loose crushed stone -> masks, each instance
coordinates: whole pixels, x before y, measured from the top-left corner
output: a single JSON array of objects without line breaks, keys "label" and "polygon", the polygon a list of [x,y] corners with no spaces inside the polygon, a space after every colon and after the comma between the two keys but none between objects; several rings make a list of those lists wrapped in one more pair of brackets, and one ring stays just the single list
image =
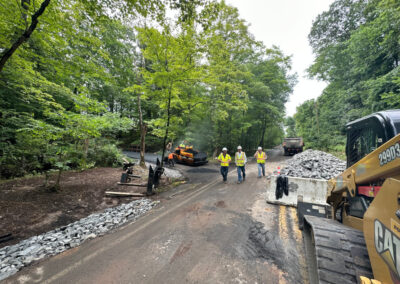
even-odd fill
[{"label": "loose crushed stone", "polygon": [[109,231],[129,221],[136,219],[154,207],[159,202],[146,199],[141,199],[112,208],[106,208],[103,212],[91,214],[87,217],[63,227],[58,228],[44,234],[32,237],[12,246],[7,246],[0,249],[0,281],[16,273],[23,267],[28,265],[34,261],[63,252],[68,249],[78,246],[85,241],[104,234]]},{"label": "loose crushed stone", "polygon": [[301,153],[295,155],[292,159],[288,161],[286,167],[281,170],[281,174],[293,177],[311,178],[328,180],[341,174],[346,168],[346,162],[341,160],[330,154],[322,151],[314,150],[309,149]]},{"label": "loose crushed stone", "polygon": [[[178,170],[165,167],[164,168],[164,172],[165,176],[170,177],[168,178],[179,179],[184,179],[184,177],[180,171]],[[151,165],[154,171],[155,167],[156,169],[156,164],[148,163],[146,161],[146,166],[148,169]]]}]

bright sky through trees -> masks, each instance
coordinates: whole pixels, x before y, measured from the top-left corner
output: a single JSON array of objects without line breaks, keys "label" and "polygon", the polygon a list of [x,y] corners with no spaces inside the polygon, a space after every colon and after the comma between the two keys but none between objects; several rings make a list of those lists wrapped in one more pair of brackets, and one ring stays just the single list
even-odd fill
[{"label": "bright sky through trees", "polygon": [[254,34],[257,40],[261,40],[268,47],[275,45],[279,46],[284,53],[288,55],[293,55],[292,60],[293,71],[298,73],[298,84],[294,87],[294,91],[286,105],[286,114],[292,116],[296,111],[296,107],[306,100],[319,96],[327,83],[315,80],[311,80],[307,78],[305,69],[309,67],[313,61],[313,57],[311,48],[308,42],[308,35],[311,29],[312,21],[322,12],[328,10],[332,0],[246,0],[227,0],[228,3],[238,8],[241,17],[251,24],[250,28],[250,32]]}]

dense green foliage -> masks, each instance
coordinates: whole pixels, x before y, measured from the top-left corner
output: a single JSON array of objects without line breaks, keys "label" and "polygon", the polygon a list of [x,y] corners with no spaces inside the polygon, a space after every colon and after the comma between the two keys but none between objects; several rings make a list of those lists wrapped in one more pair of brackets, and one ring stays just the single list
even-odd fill
[{"label": "dense green foliage", "polygon": [[[290,72],[290,59],[282,54],[278,48],[266,48],[250,34],[246,23],[239,18],[237,9],[218,1],[142,1],[138,0],[98,1],[52,0],[38,20],[38,25],[9,58],[0,72],[0,175],[7,178],[54,169],[61,171],[69,169],[82,169],[95,166],[113,166],[121,162],[120,146],[138,145],[140,140],[138,99],[140,95],[143,120],[147,128],[146,146],[151,150],[161,150],[169,140],[179,143],[185,138],[201,149],[210,153],[226,146],[233,150],[239,144],[250,150],[260,145],[267,147],[279,143],[283,133],[284,105],[296,79]],[[0,57],[30,28],[32,18],[43,1],[23,1],[0,3]],[[166,16],[170,13],[174,14],[173,19]]]},{"label": "dense green foliage", "polygon": [[313,77],[327,81],[329,84],[318,99],[307,101],[298,107],[295,116],[297,133],[303,136],[308,147],[330,150],[343,150],[345,143],[345,123],[380,110],[400,108],[400,2],[393,0],[336,0],[330,7],[329,11],[320,14],[314,22],[309,37],[310,43],[316,56],[314,63],[309,69],[309,74]]},{"label": "dense green foliage", "polygon": [[296,122],[294,118],[292,117],[287,117],[285,121],[286,133],[286,137],[296,137],[298,136],[296,130]]}]

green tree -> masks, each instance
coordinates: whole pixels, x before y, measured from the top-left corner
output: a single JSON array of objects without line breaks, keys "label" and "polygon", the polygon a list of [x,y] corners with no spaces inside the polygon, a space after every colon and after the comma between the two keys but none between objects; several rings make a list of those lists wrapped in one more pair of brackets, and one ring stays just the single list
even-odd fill
[{"label": "green tree", "polygon": [[286,136],[289,137],[297,137],[296,128],[295,129],[296,123],[296,122],[294,118],[289,116],[289,117],[286,118],[285,123],[285,127],[287,127],[286,132]]},{"label": "green tree", "polygon": [[[64,170],[117,165],[122,155],[116,146],[141,143],[143,152],[145,135],[147,148],[156,151],[164,148],[167,140],[188,139],[197,146],[209,152],[218,151],[223,145],[233,149],[239,144],[250,149],[261,145],[267,147],[278,143],[283,134],[284,105],[296,79],[290,73],[290,59],[276,47],[266,48],[248,31],[248,24],[240,18],[237,9],[228,5],[223,1],[147,1],[141,0],[93,1],[52,0],[40,16],[38,26],[9,57],[0,75],[0,175],[7,178],[31,173],[57,170],[59,178]],[[23,0],[0,6],[0,54],[6,52],[31,24],[33,15],[44,1],[39,2]],[[176,16],[173,20],[166,17],[167,9],[172,9]],[[138,17],[142,17],[145,26],[136,27]],[[30,4],[28,9],[20,10],[20,3]],[[394,101],[392,93],[388,91],[385,96]],[[386,88],[386,80],[381,86]]]},{"label": "green tree", "polygon": [[181,124],[181,121],[179,113],[183,111],[187,98],[187,94],[181,90],[185,84],[196,84],[201,76],[199,69],[199,42],[193,25],[183,23],[178,27],[170,23],[165,23],[160,31],[154,28],[138,28],[140,44],[144,46],[143,53],[144,58],[150,63],[148,67],[141,70],[144,81],[144,98],[157,102],[162,111],[160,116],[151,122],[155,126],[152,131],[158,136],[163,137],[162,160],[164,157],[166,144],[172,127],[172,131]]},{"label": "green tree", "polygon": [[[304,103],[298,110],[296,118],[296,124],[301,134],[305,134],[306,144],[325,149],[344,149],[345,137],[345,124],[350,121],[380,110],[400,107],[399,63],[400,47],[400,5],[399,1],[385,0],[363,1],[338,0],[333,3],[328,11],[319,15],[313,25],[309,38],[316,58],[309,70],[310,76],[326,80],[329,84],[322,94],[314,103],[317,107],[311,116],[309,108],[309,102]],[[316,137],[306,128],[318,119],[319,125],[319,135]],[[309,114],[309,117],[305,116],[305,112]]]}]

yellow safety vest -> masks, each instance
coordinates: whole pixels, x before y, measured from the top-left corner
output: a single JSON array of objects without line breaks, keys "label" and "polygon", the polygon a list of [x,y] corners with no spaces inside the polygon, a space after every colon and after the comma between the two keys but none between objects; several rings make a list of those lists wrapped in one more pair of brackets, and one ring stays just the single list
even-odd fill
[{"label": "yellow safety vest", "polygon": [[226,154],[225,158],[224,155],[221,153],[218,158],[218,160],[222,160],[221,165],[222,166],[229,166],[229,162],[227,161],[231,160],[231,158],[229,154]]},{"label": "yellow safety vest", "polygon": [[265,153],[263,152],[261,152],[261,155],[257,150],[257,163],[262,164],[266,163],[265,162],[265,160],[263,158],[265,157]]},{"label": "yellow safety vest", "polygon": [[235,156],[235,161],[237,166],[244,166],[245,161],[245,157],[244,159],[245,155],[244,152],[239,153],[238,151]]},{"label": "yellow safety vest", "polygon": [[179,147],[181,148],[185,148],[185,144],[180,144]]}]

